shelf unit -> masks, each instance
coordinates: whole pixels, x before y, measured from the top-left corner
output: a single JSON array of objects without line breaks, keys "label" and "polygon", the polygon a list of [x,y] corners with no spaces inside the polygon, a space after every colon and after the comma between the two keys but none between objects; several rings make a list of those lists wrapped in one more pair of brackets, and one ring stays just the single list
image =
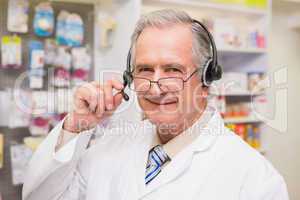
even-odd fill
[{"label": "shelf unit", "polygon": [[[1,107],[7,107],[7,109],[1,109],[1,113],[5,113],[1,117],[5,119],[0,127],[0,132],[4,134],[4,165],[2,169],[0,169],[0,191],[4,200],[8,199],[21,200],[22,189],[22,185],[12,185],[12,169],[11,150],[11,146],[15,144],[23,144],[26,137],[31,136],[28,127],[16,128],[9,128],[9,121],[13,116],[11,110],[13,110],[9,104]],[[84,21],[85,27],[85,44],[92,48],[94,47],[94,8],[92,4],[79,4],[63,3],[63,1],[56,1],[51,3],[54,11],[57,15],[62,10],[66,10],[70,12],[78,13]],[[17,34],[22,38],[23,48],[22,46],[23,68],[19,69],[0,69],[0,84],[3,89],[9,88],[14,90],[16,82],[24,73],[29,63],[29,53],[28,42],[32,40],[38,40],[43,42],[46,40],[35,36],[31,30],[27,34]],[[5,0],[0,2],[0,36],[11,35],[11,33],[7,31],[7,10],[8,0]],[[28,24],[32,24],[32,17],[34,14],[34,7],[39,3],[45,1],[39,0],[35,1],[30,1],[30,6],[29,13],[30,19]],[[28,89],[28,79],[26,74],[26,81],[21,86],[21,90],[28,92],[32,91]],[[1,101],[2,105],[9,100],[14,101],[10,97],[9,92],[1,91],[8,96],[6,96],[7,101]],[[49,79],[45,77],[44,87],[46,87]],[[58,99],[47,99],[53,103]],[[19,108],[17,104],[11,104]],[[55,37],[53,36],[49,38]]]}]

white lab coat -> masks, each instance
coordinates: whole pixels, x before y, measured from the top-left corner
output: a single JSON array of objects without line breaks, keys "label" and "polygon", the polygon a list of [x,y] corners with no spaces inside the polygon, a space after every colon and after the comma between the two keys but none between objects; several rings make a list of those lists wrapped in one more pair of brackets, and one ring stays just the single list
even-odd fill
[{"label": "white lab coat", "polygon": [[[79,173],[81,178],[80,184],[84,187],[86,200],[164,200],[168,199],[173,200],[218,200],[222,199],[231,200],[288,200],[288,195],[284,180],[267,160],[255,150],[250,147],[241,139],[226,128],[219,114],[216,110],[207,125],[207,129],[201,133],[193,143],[189,145],[176,155],[169,164],[164,167],[162,171],[149,185],[145,186],[145,168],[152,139],[155,133],[155,128],[147,120],[136,124],[132,123],[120,122],[103,127],[97,127],[96,132],[97,138],[94,145],[89,144],[93,131],[82,132],[55,154],[55,146],[61,130],[62,123],[53,129],[46,140],[42,143],[30,162],[23,189],[23,200],[50,200],[67,199],[62,196],[74,182],[74,174]],[[72,199],[81,199],[77,196]]]}]

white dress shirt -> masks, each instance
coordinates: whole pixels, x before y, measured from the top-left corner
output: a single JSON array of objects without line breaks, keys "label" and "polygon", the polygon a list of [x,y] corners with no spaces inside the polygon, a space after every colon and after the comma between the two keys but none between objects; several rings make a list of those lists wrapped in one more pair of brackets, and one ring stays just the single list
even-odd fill
[{"label": "white dress shirt", "polygon": [[[23,200],[57,200],[82,199],[93,200],[97,199],[106,200],[133,200],[137,199],[150,200],[167,199],[178,200],[186,199],[193,200],[200,199],[211,200],[228,199],[233,200],[237,199],[244,200],[288,200],[288,195],[284,180],[266,159],[242,140],[241,138],[225,128],[223,120],[215,109],[204,127],[201,118],[184,132],[187,136],[176,137],[171,146],[181,146],[174,155],[171,162],[166,165],[161,172],[149,185],[145,186],[145,174],[148,152],[157,136],[155,127],[147,120],[136,123],[131,123],[127,121],[112,121],[106,126],[99,125],[96,129],[85,131],[69,139],[57,152],[55,151],[62,129],[62,123],[53,129],[47,138],[40,146],[30,162],[23,189]],[[93,134],[95,138],[92,146],[90,141]]]}]

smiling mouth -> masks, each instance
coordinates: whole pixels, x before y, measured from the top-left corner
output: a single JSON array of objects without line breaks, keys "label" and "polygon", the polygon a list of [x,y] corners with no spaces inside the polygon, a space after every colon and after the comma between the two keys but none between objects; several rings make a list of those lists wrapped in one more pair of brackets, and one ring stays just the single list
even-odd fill
[{"label": "smiling mouth", "polygon": [[177,101],[163,102],[155,102],[148,99],[145,99],[148,101],[153,104],[158,105],[168,105],[173,104],[179,102]]}]

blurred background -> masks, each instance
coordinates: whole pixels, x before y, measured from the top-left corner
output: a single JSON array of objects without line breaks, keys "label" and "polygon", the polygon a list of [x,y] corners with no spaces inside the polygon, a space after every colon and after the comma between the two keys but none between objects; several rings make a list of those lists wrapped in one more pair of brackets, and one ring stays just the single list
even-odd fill
[{"label": "blurred background", "polygon": [[[126,65],[126,59],[130,44],[130,36],[140,15],[159,9],[170,8],[185,10],[193,17],[203,22],[214,35],[218,50],[219,60],[225,72],[223,78],[210,88],[210,103],[218,108],[224,118],[227,127],[231,129],[267,158],[284,177],[288,186],[290,199],[295,200],[300,199],[300,158],[300,136],[297,125],[300,102],[300,0],[294,0],[92,0],[0,0],[0,168],[0,200],[20,200],[24,171],[33,153],[49,132],[66,114],[70,110],[72,103],[72,92],[75,87],[86,81],[96,80],[102,82],[111,78],[121,79]],[[141,113],[136,103],[136,98],[130,98],[129,102],[123,104],[114,117],[140,121]]]}]

